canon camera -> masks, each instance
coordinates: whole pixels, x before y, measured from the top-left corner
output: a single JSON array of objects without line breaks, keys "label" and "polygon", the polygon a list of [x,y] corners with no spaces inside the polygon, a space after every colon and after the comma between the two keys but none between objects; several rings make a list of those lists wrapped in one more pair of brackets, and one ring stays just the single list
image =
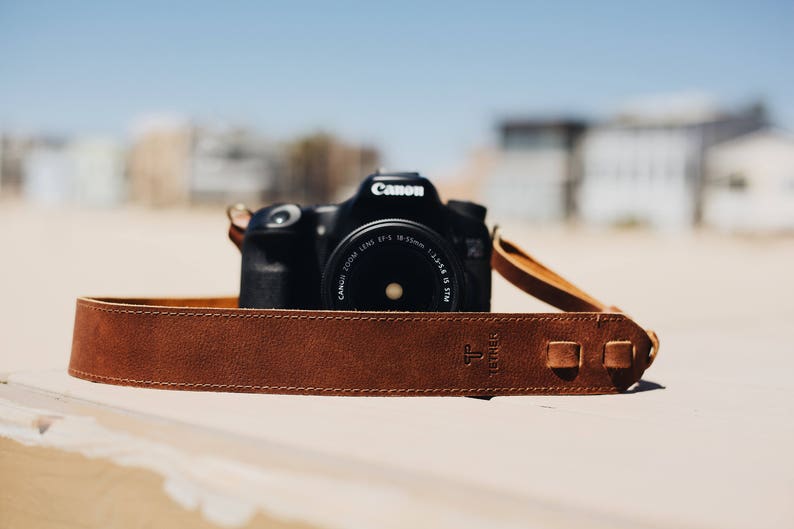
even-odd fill
[{"label": "canon camera", "polygon": [[486,208],[474,202],[451,200],[444,204],[430,181],[416,173],[376,173],[366,178],[355,195],[340,204],[303,207],[293,204],[277,204],[258,210],[250,220],[243,240],[240,306],[250,308],[447,312],[451,311],[486,312],[490,310],[491,284],[491,238],[485,222]]}]

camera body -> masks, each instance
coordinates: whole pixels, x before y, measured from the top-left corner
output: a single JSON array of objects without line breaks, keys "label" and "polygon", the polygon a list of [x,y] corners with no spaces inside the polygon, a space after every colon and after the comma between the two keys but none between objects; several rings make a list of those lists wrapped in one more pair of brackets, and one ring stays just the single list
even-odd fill
[{"label": "camera body", "polygon": [[252,217],[246,230],[242,247],[242,269],[239,305],[248,308],[486,312],[490,310],[491,284],[491,238],[485,222],[486,208],[473,202],[453,201],[443,204],[431,182],[417,173],[377,173],[366,177],[355,195],[340,204],[303,207],[293,204],[277,204],[258,210]]}]

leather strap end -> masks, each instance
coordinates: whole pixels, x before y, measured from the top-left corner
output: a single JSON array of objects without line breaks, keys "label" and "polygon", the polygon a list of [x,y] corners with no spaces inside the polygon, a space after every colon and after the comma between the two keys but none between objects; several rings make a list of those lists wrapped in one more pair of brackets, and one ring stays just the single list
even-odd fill
[{"label": "leather strap end", "polygon": [[553,306],[565,311],[574,312],[611,312],[610,307],[591,296],[523,251],[516,245],[502,238],[499,231],[495,228],[493,242],[492,267],[513,285],[527,293]]},{"label": "leather strap end", "polygon": [[646,369],[652,365],[658,353],[660,345],[659,339],[657,335],[654,331],[649,329],[645,329],[646,334],[651,342],[651,349],[649,353],[648,358]]}]

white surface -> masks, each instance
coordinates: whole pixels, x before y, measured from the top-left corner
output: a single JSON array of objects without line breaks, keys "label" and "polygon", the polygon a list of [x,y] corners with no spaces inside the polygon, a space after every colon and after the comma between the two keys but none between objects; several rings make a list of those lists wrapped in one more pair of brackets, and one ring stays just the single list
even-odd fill
[{"label": "white surface", "polygon": [[[232,292],[237,279],[238,258],[224,239],[222,214],[156,214],[140,212],[101,214],[39,212],[23,223],[26,232],[1,231],[3,247],[15,240],[17,259],[10,259],[2,277],[3,321],[0,371],[10,372],[9,387],[25,387],[209,429],[272,446],[277,445],[336,460],[430,480],[442,480],[496,497],[543,505],[630,525],[775,528],[789,525],[794,517],[794,398],[794,349],[790,337],[794,311],[794,244],[788,239],[727,239],[703,234],[674,239],[630,233],[505,230],[540,257],[607,302],[616,303],[659,332],[662,344],[660,356],[645,378],[664,388],[624,395],[587,397],[507,397],[487,401],[459,398],[344,398],[195,393],[113,387],[76,380],[65,375],[74,294],[202,294]],[[494,310],[532,310],[541,308],[496,279]],[[0,220],[10,221],[8,212],[0,209]],[[49,247],[38,244],[48,234]],[[61,236],[51,237],[56,225]]]}]

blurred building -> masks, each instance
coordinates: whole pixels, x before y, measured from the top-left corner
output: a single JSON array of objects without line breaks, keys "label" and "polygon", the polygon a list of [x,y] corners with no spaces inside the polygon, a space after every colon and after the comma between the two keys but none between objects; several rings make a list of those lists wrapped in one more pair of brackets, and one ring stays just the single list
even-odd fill
[{"label": "blurred building", "polygon": [[754,106],[740,112],[726,113],[703,101],[651,101],[646,104],[629,108],[613,121],[590,129],[582,143],[582,178],[579,196],[580,218],[589,224],[646,224],[661,228],[681,228],[700,223],[702,216],[704,185],[704,161],[707,150],[717,144],[762,128],[767,123],[763,107]]},{"label": "blurred building", "polygon": [[257,205],[272,199],[283,188],[284,156],[278,147],[250,132],[242,129],[215,130],[207,129],[195,131],[190,157],[189,189],[191,203],[234,203],[241,202],[253,205]]},{"label": "blurred building", "polygon": [[73,195],[74,180],[74,163],[68,152],[65,142],[58,140],[42,140],[37,142],[26,151],[22,166],[22,195],[28,202],[45,205],[60,205],[70,202]]},{"label": "blurred building", "polygon": [[725,231],[740,232],[773,232],[794,231],[794,135],[774,129],[764,129],[712,147],[706,155],[706,183],[704,191],[704,206],[703,219],[704,223]]},{"label": "blurred building", "polygon": [[83,138],[70,142],[61,140],[47,139],[31,140],[25,150],[21,165],[21,186],[23,198],[33,203],[52,205],[76,204],[81,206],[106,207],[117,205],[126,199],[126,187],[124,175],[124,152],[118,142],[108,138]]},{"label": "blurred building", "polygon": [[205,203],[216,204],[247,203],[253,207],[276,201],[299,201],[307,204],[334,202],[351,195],[363,177],[377,169],[380,157],[377,149],[347,143],[329,134],[312,134],[284,144],[277,144],[247,129],[228,127],[198,127],[182,119],[165,116],[152,116],[134,123],[129,149],[108,138],[79,138],[73,141],[18,137],[7,135],[0,137],[0,191],[3,195],[18,194],[33,202],[51,204],[75,203],[80,205],[111,206],[128,200],[155,207],[182,206]]},{"label": "blurred building", "polygon": [[24,161],[28,152],[34,146],[34,141],[30,138],[8,134],[0,135],[0,195],[5,196],[19,196],[22,192],[24,173]]},{"label": "blurred building", "polygon": [[71,163],[72,179],[71,200],[75,203],[86,206],[101,207],[111,207],[119,204],[127,199],[127,186],[124,169],[125,152],[118,142],[109,138],[81,138],[69,144],[67,151]]},{"label": "blurred building", "polygon": [[287,187],[282,191],[292,199],[304,204],[322,204],[335,202],[348,198],[356,189],[363,178],[377,169],[380,161],[380,156],[377,150],[371,147],[351,145],[340,140],[329,134],[319,133],[301,138],[293,142],[288,149]]},{"label": "blurred building", "polygon": [[154,118],[143,122],[135,127],[133,143],[128,162],[128,169],[133,201],[154,206],[180,206],[205,203],[218,204],[242,202],[254,205],[273,200],[276,196],[284,194],[286,157],[282,148],[246,129],[222,127],[198,127],[179,120]]},{"label": "blurred building", "polygon": [[557,120],[511,120],[503,122],[499,127],[500,140],[499,147],[482,187],[482,199],[488,206],[493,218],[509,218],[538,221],[559,221],[573,216],[576,211],[576,191],[579,181],[579,152],[580,140],[587,127],[583,121],[571,119]]},{"label": "blurred building", "polygon": [[134,127],[132,143],[127,162],[127,169],[130,185],[130,196],[133,201],[152,206],[164,206],[185,205],[189,202],[190,194],[189,188],[190,156],[193,140],[193,128],[180,120],[153,117],[145,119]]}]

